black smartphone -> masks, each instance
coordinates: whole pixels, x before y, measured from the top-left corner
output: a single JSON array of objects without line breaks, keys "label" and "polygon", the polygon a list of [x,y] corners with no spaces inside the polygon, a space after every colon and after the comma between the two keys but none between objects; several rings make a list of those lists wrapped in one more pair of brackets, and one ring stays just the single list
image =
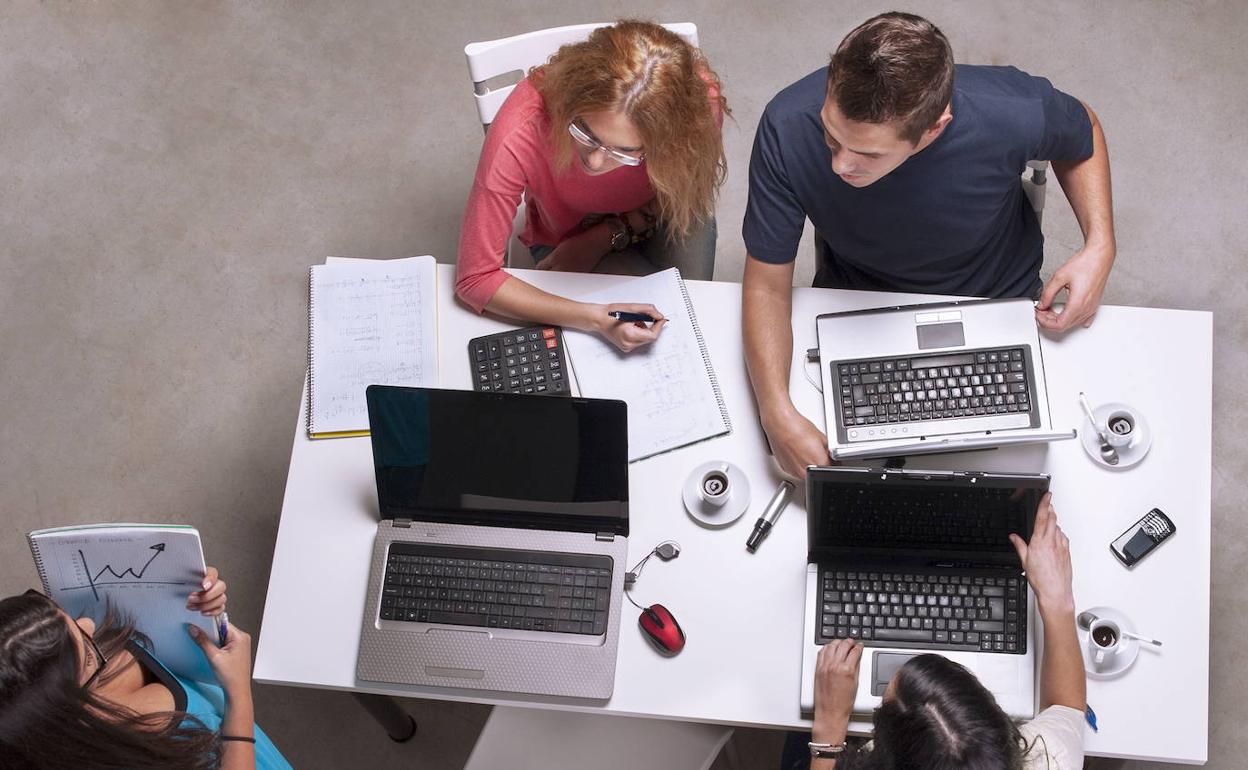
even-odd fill
[{"label": "black smartphone", "polygon": [[1155,507],[1110,544],[1110,550],[1118,560],[1128,567],[1132,567],[1177,531],[1169,516]]}]

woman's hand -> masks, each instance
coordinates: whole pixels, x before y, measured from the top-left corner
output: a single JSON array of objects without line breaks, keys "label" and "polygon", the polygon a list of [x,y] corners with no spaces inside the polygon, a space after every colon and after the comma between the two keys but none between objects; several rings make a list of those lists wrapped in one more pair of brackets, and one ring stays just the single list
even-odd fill
[{"label": "woman's hand", "polygon": [[[591,306],[591,312],[595,319],[594,329],[623,352],[628,353],[639,347],[655,342],[668,320],[651,304],[642,304],[614,303],[615,304]],[[607,314],[616,311],[621,311],[646,314],[657,320],[652,324],[616,320]]]},{"label": "woman's hand", "polygon": [[208,616],[217,615],[225,611],[226,603],[226,590],[227,584],[219,578],[218,570],[214,567],[207,566],[201,589],[188,595],[187,610],[198,611],[203,615]]},{"label": "woman's hand", "polygon": [[251,635],[234,625],[229,625],[225,645],[218,647],[215,640],[209,638],[198,626],[191,624],[188,628],[189,633],[203,651],[221,686],[229,698],[251,700]]},{"label": "woman's hand", "polygon": [[820,649],[817,660],[815,674],[815,709],[813,735],[816,742],[839,742],[843,740],[858,688],[858,678],[863,645],[850,639],[831,641]]},{"label": "woman's hand", "polygon": [[1059,612],[1065,614],[1074,614],[1071,559],[1068,539],[1058,525],[1055,511],[1051,504],[1051,493],[1046,493],[1040,500],[1030,541],[1026,542],[1016,534],[1010,533],[1009,538],[1017,552],[1042,612]]}]

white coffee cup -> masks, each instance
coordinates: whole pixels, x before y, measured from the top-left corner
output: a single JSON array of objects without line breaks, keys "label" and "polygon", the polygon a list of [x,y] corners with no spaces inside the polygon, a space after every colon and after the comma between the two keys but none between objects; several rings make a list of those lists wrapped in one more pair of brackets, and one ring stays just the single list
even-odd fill
[{"label": "white coffee cup", "polygon": [[1111,669],[1124,646],[1124,638],[1117,622],[1107,619],[1099,618],[1090,625],[1088,636],[1088,646],[1093,666],[1099,670]]},{"label": "white coffee cup", "polygon": [[700,496],[707,504],[717,507],[722,506],[727,502],[731,493],[728,466],[724,464],[713,468],[704,473],[699,483],[698,490]]},{"label": "white coffee cup", "polygon": [[1129,445],[1134,439],[1136,434],[1137,418],[1131,411],[1124,409],[1116,409],[1107,416],[1105,421],[1104,432],[1107,441],[1116,448],[1121,448]]}]

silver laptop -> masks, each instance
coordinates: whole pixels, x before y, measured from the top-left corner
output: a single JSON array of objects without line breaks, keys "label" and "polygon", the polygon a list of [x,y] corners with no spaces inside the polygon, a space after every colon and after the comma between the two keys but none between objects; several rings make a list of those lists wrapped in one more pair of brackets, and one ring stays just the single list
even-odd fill
[{"label": "silver laptop", "polygon": [[810,467],[807,474],[808,551],[801,696],[802,711],[813,711],[815,662],[820,646],[837,638],[854,638],[865,644],[853,712],[865,715],[877,707],[895,670],[916,654],[937,653],[964,665],[978,676],[1009,716],[1028,719],[1034,715],[1035,649],[1031,593],[1008,533],[1030,538],[1037,504],[1050,483],[1047,475],[1003,474]]},{"label": "silver laptop", "polygon": [[628,532],[627,406],[621,401],[379,386],[366,389],[381,522],[375,540],[357,664],[359,680],[607,700],[613,690]]},{"label": "silver laptop", "polygon": [[1034,317],[1034,304],[1025,298],[950,302],[823,314],[816,319],[827,434],[833,459],[870,458],[968,450],[1073,438],[1075,430],[1055,430],[1052,426],[1038,329]]}]

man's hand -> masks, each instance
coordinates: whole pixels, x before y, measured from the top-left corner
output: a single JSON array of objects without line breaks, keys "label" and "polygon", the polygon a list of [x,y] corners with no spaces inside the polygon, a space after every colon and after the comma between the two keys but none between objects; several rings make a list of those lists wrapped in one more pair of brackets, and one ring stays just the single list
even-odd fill
[{"label": "man's hand", "polygon": [[[1057,270],[1045,286],[1035,311],[1037,323],[1044,328],[1059,332],[1065,332],[1080,324],[1086,327],[1090,326],[1101,300],[1115,256],[1113,248],[1096,248],[1086,245]],[[1058,313],[1052,309],[1054,300],[1062,289],[1067,289],[1068,295],[1063,312]]]},{"label": "man's hand", "polygon": [[821,648],[818,654],[815,673],[815,706],[813,738],[820,743],[826,737],[842,740],[853,706],[858,686],[859,668],[864,645],[849,639],[831,641]]},{"label": "man's hand", "polygon": [[1072,567],[1068,539],[1058,525],[1056,513],[1051,504],[1051,493],[1046,493],[1039,503],[1032,535],[1028,543],[1016,534],[1010,533],[1009,538],[1019,557],[1043,614],[1051,612],[1073,615],[1074,605],[1072,582]]},{"label": "man's hand", "polygon": [[795,409],[791,407],[778,417],[763,420],[763,426],[775,458],[782,472],[795,479],[805,479],[807,465],[827,465],[831,463],[826,437],[818,428]]}]

